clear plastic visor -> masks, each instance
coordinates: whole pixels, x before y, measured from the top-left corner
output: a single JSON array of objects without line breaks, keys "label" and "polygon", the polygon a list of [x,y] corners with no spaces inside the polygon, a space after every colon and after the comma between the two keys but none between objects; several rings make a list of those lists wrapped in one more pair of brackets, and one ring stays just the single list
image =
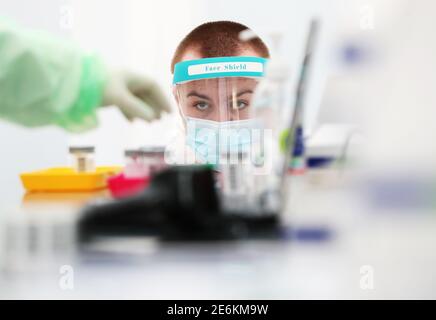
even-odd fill
[{"label": "clear plastic visor", "polygon": [[244,120],[250,119],[252,114],[251,109],[252,101],[254,93],[259,81],[258,78],[240,77],[228,77],[226,78],[216,78],[196,80],[190,81],[175,85],[175,93],[176,99],[183,117],[215,121],[218,122]]}]

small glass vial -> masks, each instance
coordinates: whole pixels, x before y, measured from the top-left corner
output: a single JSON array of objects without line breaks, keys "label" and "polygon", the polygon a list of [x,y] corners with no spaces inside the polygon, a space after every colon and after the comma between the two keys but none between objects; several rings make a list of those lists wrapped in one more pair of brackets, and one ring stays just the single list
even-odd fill
[{"label": "small glass vial", "polygon": [[140,149],[143,152],[144,162],[148,167],[150,176],[152,176],[159,172],[163,170],[167,165],[165,161],[165,147],[157,146],[154,146],[150,147],[144,147]]},{"label": "small glass vial", "polygon": [[134,149],[130,150],[125,150],[125,159],[124,176],[127,178],[143,178],[149,176],[149,170],[145,164],[143,152],[139,149]]},{"label": "small glass vial", "polygon": [[161,170],[166,167],[165,158],[165,147],[145,147],[138,149],[130,150],[126,150],[125,153],[126,164],[124,170],[124,174],[126,178],[137,178],[150,177],[154,175]]},{"label": "small glass vial", "polygon": [[70,147],[69,152],[72,157],[72,165],[75,170],[79,173],[90,172],[95,172],[95,164],[94,159],[95,147],[90,147],[84,146],[86,147]]}]

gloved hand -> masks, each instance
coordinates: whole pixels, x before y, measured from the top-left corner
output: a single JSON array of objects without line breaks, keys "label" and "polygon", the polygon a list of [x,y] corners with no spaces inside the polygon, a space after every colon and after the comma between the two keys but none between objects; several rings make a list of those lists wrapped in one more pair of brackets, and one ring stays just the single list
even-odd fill
[{"label": "gloved hand", "polygon": [[102,106],[116,105],[128,120],[132,120],[138,118],[148,121],[152,121],[160,118],[163,112],[171,112],[170,105],[156,82],[146,77],[128,72],[122,71],[111,74],[104,90]]}]

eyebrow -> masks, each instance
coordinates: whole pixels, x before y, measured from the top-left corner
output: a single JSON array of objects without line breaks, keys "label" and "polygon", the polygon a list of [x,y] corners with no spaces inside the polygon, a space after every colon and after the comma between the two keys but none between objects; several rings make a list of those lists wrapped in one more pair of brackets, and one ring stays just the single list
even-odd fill
[{"label": "eyebrow", "polygon": [[[196,97],[207,100],[211,100],[208,96],[201,94],[200,94],[195,91],[191,91],[188,95],[187,93],[187,98],[192,97]],[[238,93],[237,93],[236,97],[239,97],[245,94],[252,94],[253,92],[254,91],[249,89],[247,90],[242,91]],[[229,97],[229,99],[232,99],[232,97]]]},{"label": "eyebrow", "polygon": [[187,96],[188,97],[196,97],[207,100],[211,100],[208,96],[200,94],[195,91],[190,92]]},{"label": "eyebrow", "polygon": [[249,89],[247,90],[242,91],[238,93],[237,93],[236,97],[239,97],[243,95],[248,93],[252,94],[253,92],[254,91]]}]

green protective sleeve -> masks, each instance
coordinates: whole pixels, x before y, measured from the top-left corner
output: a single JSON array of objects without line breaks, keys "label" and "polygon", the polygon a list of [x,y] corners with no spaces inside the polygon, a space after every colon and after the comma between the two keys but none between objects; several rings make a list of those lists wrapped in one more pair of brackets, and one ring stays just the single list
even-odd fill
[{"label": "green protective sleeve", "polygon": [[107,76],[106,71],[99,57],[84,54],[71,42],[58,39],[46,34],[22,29],[10,23],[0,20],[0,118],[30,127],[43,126],[53,124],[60,126],[69,131],[80,132],[93,128],[97,125],[96,109],[101,103],[103,90]]},{"label": "green protective sleeve", "polygon": [[66,112],[60,115],[56,121],[56,124],[71,132],[82,132],[96,127],[97,125],[96,107],[100,106],[102,101],[102,97],[107,75],[104,67],[100,59],[95,56],[84,56],[82,59],[82,70],[79,89],[75,100],[71,107],[67,108]]}]

